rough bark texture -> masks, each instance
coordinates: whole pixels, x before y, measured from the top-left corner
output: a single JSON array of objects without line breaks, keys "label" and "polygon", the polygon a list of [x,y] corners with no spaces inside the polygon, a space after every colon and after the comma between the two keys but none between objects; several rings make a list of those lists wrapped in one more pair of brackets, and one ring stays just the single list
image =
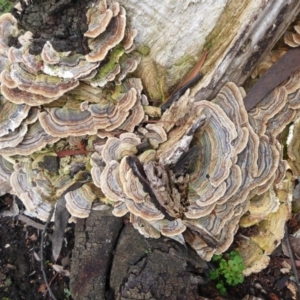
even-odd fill
[{"label": "rough bark texture", "polygon": [[52,46],[58,51],[74,51],[85,54],[89,51],[88,47],[87,40],[83,35],[87,30],[87,24],[86,13],[88,6],[93,1],[89,0],[54,0],[50,1],[40,0],[36,0],[30,1],[28,6],[21,0],[23,10],[21,14],[15,12],[14,15],[18,20],[18,24],[20,28],[33,33],[34,40],[30,46],[30,54],[40,54],[46,41],[51,41]]},{"label": "rough bark texture", "polygon": [[[206,99],[211,100],[225,83],[229,81],[233,81],[238,85],[242,85],[252,72],[255,67],[274,46],[275,44],[284,33],[289,25],[300,12],[300,2],[296,0],[262,1],[257,1],[248,1],[244,7],[240,4],[239,10],[233,9],[236,5],[236,1],[231,1],[226,9],[230,17],[224,13],[223,18],[208,38],[208,40],[217,40],[211,49],[207,60],[203,68],[204,76],[203,80],[195,87],[193,91],[196,95],[196,100],[201,100]],[[235,11],[237,15],[231,13]],[[244,1],[239,2],[244,4]]]},{"label": "rough bark texture", "polygon": [[207,267],[205,262],[201,261],[195,253],[171,240],[166,238],[154,239],[146,239],[142,236],[131,226],[126,226],[122,231],[118,242],[112,266],[110,280],[110,286],[114,293],[114,299],[200,299],[198,291],[198,286],[205,283],[205,279],[204,271]]},{"label": "rough bark texture", "polygon": [[200,260],[196,254],[187,248],[167,238],[153,239],[146,239],[142,236],[130,225],[122,226],[122,219],[113,217],[110,212],[97,212],[93,211],[88,219],[78,221],[75,234],[76,244],[73,254],[72,262],[70,287],[74,299],[148,299],[204,299],[198,295],[199,286],[204,284],[206,276],[204,272],[207,267],[206,263]]},{"label": "rough bark texture", "polygon": [[76,225],[75,236],[76,245],[74,248],[72,258],[72,268],[70,282],[70,289],[74,298],[82,300],[87,299],[92,300],[101,299],[105,299],[105,295],[107,282],[110,276],[110,268],[114,247],[123,224],[122,218],[116,218],[112,216],[111,211],[92,211],[88,219],[79,219]]},{"label": "rough bark texture", "polygon": [[241,86],[261,58],[271,49],[300,11],[300,2],[296,0],[280,0],[276,1],[254,0],[241,1],[233,0],[213,1],[207,0],[203,1],[193,0],[161,1],[119,0],[128,12],[127,14],[132,27],[138,29],[138,34],[136,38],[137,49],[144,54],[142,61],[138,69],[138,76],[141,77],[148,93],[154,99],[163,99],[169,95],[195,65],[204,49],[209,50],[208,56],[203,68],[204,77],[193,91],[197,95],[197,99],[211,99],[227,81],[233,81]]}]

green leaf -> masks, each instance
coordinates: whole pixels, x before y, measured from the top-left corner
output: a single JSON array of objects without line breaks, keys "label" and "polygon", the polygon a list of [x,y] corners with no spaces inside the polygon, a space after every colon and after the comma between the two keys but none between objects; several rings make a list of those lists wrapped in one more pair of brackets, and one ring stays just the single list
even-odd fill
[{"label": "green leaf", "polygon": [[213,262],[217,262],[218,261],[222,258],[222,254],[218,255],[213,255],[212,260]]},{"label": "green leaf", "polygon": [[209,273],[209,275],[210,279],[214,280],[219,278],[220,274],[219,269],[215,270],[211,270]]},{"label": "green leaf", "polygon": [[219,265],[221,270],[222,269],[227,269],[228,267],[227,261],[225,259],[221,259]]},{"label": "green leaf", "polygon": [[222,295],[225,295],[227,291],[225,285],[224,287],[224,282],[222,281],[220,281],[216,286],[219,290]]}]

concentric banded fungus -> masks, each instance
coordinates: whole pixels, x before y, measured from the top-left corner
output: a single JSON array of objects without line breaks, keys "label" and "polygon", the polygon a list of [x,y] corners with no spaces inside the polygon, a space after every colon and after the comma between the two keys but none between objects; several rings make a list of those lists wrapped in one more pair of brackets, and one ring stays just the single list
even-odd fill
[{"label": "concentric banded fungus", "polygon": [[[0,152],[12,156],[16,170],[11,177],[15,184],[13,190],[18,189],[16,180],[23,178],[28,186],[15,192],[26,204],[27,210],[37,214],[42,201],[38,193],[49,199],[51,193],[53,200],[57,199],[74,181],[82,179],[73,175],[86,169],[85,163],[90,159],[85,156],[77,161],[63,157],[64,153],[74,153],[59,149],[74,147],[59,138],[97,134],[98,131],[112,132],[116,130],[133,131],[135,126],[145,117],[141,102],[141,92],[143,88],[140,80],[132,78],[123,83],[121,82],[127,74],[136,68],[139,58],[129,53],[133,48],[133,41],[136,31],[128,29],[124,41],[126,22],[125,9],[115,2],[108,9],[105,0],[100,2],[88,10],[87,15],[88,29],[85,35],[89,39],[85,53],[69,50],[63,51],[64,43],[58,44],[55,38],[36,40],[37,34],[18,30],[17,21],[10,13],[0,17],[1,90],[5,99],[1,100],[3,115],[0,136]],[[59,152],[59,170],[55,172],[39,168],[35,159],[27,157],[28,161],[24,162],[18,155],[29,155],[34,152],[33,157],[40,156],[35,152],[45,147]],[[136,147],[140,142],[139,138],[124,135],[124,142],[119,149],[120,153],[115,152],[116,158],[137,153]],[[81,200],[87,185],[79,189],[66,194],[68,206],[78,216],[88,213],[76,212],[76,203],[82,207]],[[16,15],[22,28],[26,30],[27,22],[21,15],[30,13],[30,7],[36,4],[31,2],[24,5]],[[136,140],[130,149],[126,148],[128,138]],[[15,47],[8,43],[17,39],[20,43]],[[34,110],[31,106],[43,106],[38,110]],[[107,82],[111,82],[109,89],[104,88]],[[110,67],[114,64],[112,73]],[[106,151],[110,145],[106,145]],[[43,214],[42,219],[46,218]]]},{"label": "concentric banded fungus", "polygon": [[[287,176],[275,187],[275,192],[280,204],[276,212],[270,214],[257,224],[258,228],[257,234],[252,235],[251,238],[246,239],[244,238],[239,241],[239,251],[245,260],[245,264],[247,268],[245,271],[246,275],[250,275],[253,272],[258,272],[265,268],[269,259],[268,255],[270,255],[280,243],[284,235],[284,224],[289,219],[291,211],[292,191],[293,187],[291,174],[287,172]],[[259,210],[262,211],[263,207]],[[266,203],[267,206],[270,205]]]},{"label": "concentric banded fungus", "polygon": [[6,56],[9,48],[9,45],[8,47],[10,37],[16,35],[17,33],[17,21],[13,16],[12,14],[8,13],[7,13],[0,16],[0,55]]},{"label": "concentric banded fungus", "polygon": [[243,227],[248,227],[253,225],[257,223],[262,220],[265,220],[268,216],[269,214],[277,211],[279,207],[279,200],[276,196],[275,191],[271,187],[267,192],[261,195],[258,195],[252,198],[251,197],[250,203],[248,208],[249,214],[250,215],[245,215],[241,218],[240,225]]},{"label": "concentric banded fungus", "polygon": [[26,124],[22,124],[21,126],[16,129],[12,132],[6,135],[1,136],[0,139],[0,149],[4,148],[8,148],[10,147],[14,148],[15,147],[22,142],[26,133],[28,129],[28,127]]},{"label": "concentric banded fungus", "polygon": [[4,195],[6,193],[12,192],[12,188],[10,184],[10,177],[14,170],[13,168],[13,164],[12,164],[8,161],[2,156],[0,156],[0,196]]},{"label": "concentric banded fungus", "polygon": [[105,1],[101,2],[97,5],[94,7],[90,8],[87,12],[87,19],[89,26],[88,25],[88,30],[84,35],[87,37],[91,38],[95,38],[103,32],[105,31],[113,16],[113,12],[111,9],[107,9],[107,7]]},{"label": "concentric banded fungus", "polygon": [[68,192],[65,196],[66,202],[66,207],[72,216],[74,216],[80,218],[87,218],[89,215],[92,206],[92,202],[97,198],[93,191],[93,187],[90,186],[90,184],[84,184],[82,187],[73,191]]},{"label": "concentric banded fungus", "polygon": [[48,181],[47,183],[43,182],[41,186],[34,186],[32,179],[33,177],[33,171],[31,165],[32,162],[30,158],[24,158],[23,162],[17,163],[14,166],[15,171],[12,174],[10,178],[10,183],[13,189],[13,192],[21,199],[25,206],[27,212],[28,212],[33,216],[38,218],[46,222],[50,209],[51,211],[51,205],[44,200],[46,199],[50,199],[51,195],[51,189]]},{"label": "concentric banded fungus", "polygon": [[18,89],[24,90],[28,92],[41,95],[47,98],[56,98],[62,96],[66,92],[76,87],[80,83],[76,80],[72,79],[67,79],[65,80],[58,77],[51,76],[44,74],[33,74],[31,73],[19,64],[12,64],[11,66],[10,75],[13,80],[17,85]]},{"label": "concentric banded fungus", "polygon": [[247,276],[251,275],[253,273],[257,273],[264,269],[269,265],[270,257],[264,253],[263,249],[262,249],[254,242],[249,238],[245,237],[241,236],[243,237],[239,237],[239,244],[238,251],[242,257],[243,258],[243,262],[246,268],[243,272],[244,275]]},{"label": "concentric banded fungus", "polygon": [[[126,29],[126,11],[117,3],[113,3],[108,7],[104,0],[87,10],[87,30],[84,35],[88,41],[85,51],[74,49],[65,49],[51,38],[39,45],[34,34],[18,31],[16,20],[8,16],[0,18],[0,56],[1,84],[3,111],[10,119],[2,119],[0,126],[0,152],[13,163],[14,171],[9,166],[0,179],[9,191],[8,176],[14,193],[24,201],[27,210],[45,221],[50,207],[50,200],[54,202],[70,187],[75,183],[82,186],[65,194],[67,207],[74,217],[87,217],[91,208],[91,204],[97,197],[113,206],[113,214],[119,217],[129,213],[133,226],[148,237],[168,236],[182,243],[188,242],[203,259],[209,260],[214,253],[219,254],[229,248],[240,223],[245,225],[257,222],[265,228],[278,231],[277,239],[282,238],[282,231],[276,227],[273,214],[277,214],[286,220],[289,209],[286,201],[281,201],[277,185],[281,184],[285,168],[281,158],[281,147],[276,138],[286,125],[293,119],[300,104],[298,95],[300,72],[295,73],[289,80],[269,94],[256,108],[247,113],[243,101],[244,91],[232,83],[227,83],[211,103],[205,100],[197,102],[187,92],[165,112],[156,124],[145,126],[141,124],[151,113],[145,116],[143,105],[149,105],[141,93],[143,87],[140,79],[133,78],[122,80],[136,68],[139,58],[132,52],[135,30]],[[272,248],[257,239],[255,243],[265,250],[258,256],[264,263]],[[75,149],[81,139],[87,140],[87,149]],[[9,40],[13,37],[19,40],[18,48],[9,45]],[[263,214],[259,205],[266,207]],[[22,6],[24,10],[34,3]],[[292,140],[288,147],[294,148]],[[270,64],[265,64],[260,73]],[[33,54],[35,47],[40,50]],[[271,56],[268,63],[275,59]],[[289,154],[294,158],[290,148]]]},{"label": "concentric banded fungus", "polygon": [[291,32],[286,32],[284,36],[284,39],[285,43],[291,47],[298,47],[300,44],[300,25],[295,25],[297,26],[294,26],[295,33]]},{"label": "concentric banded fungus", "polygon": [[[97,104],[89,104],[85,102],[81,103],[81,109],[76,107],[74,104],[64,106],[63,108],[46,108],[44,112],[40,113],[39,118],[42,125],[48,134],[57,137],[63,137],[90,134],[88,135],[96,134],[98,130],[104,129],[108,131],[112,131],[116,129],[124,123],[137,102],[137,94],[140,92],[131,87],[127,92],[116,95],[114,99],[112,99],[107,95],[107,99],[100,99]],[[133,127],[138,124],[144,115],[142,111],[140,116],[132,120],[134,123]],[[82,96],[79,93],[76,99]],[[75,95],[76,91],[74,89],[73,94]]]},{"label": "concentric banded fungus", "polygon": [[0,129],[0,136],[6,135],[11,132],[12,132],[17,128],[19,127],[22,122],[28,115],[30,108],[30,107],[24,104],[18,105],[17,105],[5,100],[3,96],[0,96]]},{"label": "concentric banded fungus", "polygon": [[260,105],[249,112],[249,117],[250,115],[249,121],[255,132],[259,135],[265,134],[267,124],[269,120],[279,112],[285,105],[287,101],[287,91],[285,87],[280,87],[275,89],[265,97],[263,101],[261,101]]},{"label": "concentric banded fungus", "polygon": [[73,54],[69,52],[62,52],[62,53],[55,51],[50,42],[48,41],[44,46],[41,56],[44,62],[44,66],[43,71],[47,74],[52,76],[56,76],[67,79],[72,78],[78,79],[79,78],[83,78],[88,75],[95,69],[99,66],[99,62],[90,63],[86,61],[84,56],[79,54]]},{"label": "concentric banded fungus", "polygon": [[17,145],[13,147],[10,144],[10,147],[6,147],[2,149],[0,149],[0,154],[10,156],[18,154],[19,155],[28,155],[33,153],[36,151],[40,150],[46,146],[46,145],[55,143],[60,139],[55,137],[48,135],[38,121],[33,124],[28,126],[28,130],[21,142]]},{"label": "concentric banded fungus", "polygon": [[110,49],[111,49],[121,42],[124,37],[126,24],[126,15],[124,7],[120,7],[120,10],[117,16],[114,17],[109,24],[104,32],[94,39],[89,42],[89,47],[92,51],[86,55],[86,60],[90,62],[102,61],[105,57]]}]

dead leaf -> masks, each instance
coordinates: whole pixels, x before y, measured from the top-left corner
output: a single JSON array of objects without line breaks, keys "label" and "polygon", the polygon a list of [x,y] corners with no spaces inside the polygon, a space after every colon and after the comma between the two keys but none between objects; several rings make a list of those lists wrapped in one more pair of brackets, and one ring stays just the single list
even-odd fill
[{"label": "dead leaf", "polygon": [[38,290],[39,293],[45,293],[47,290],[46,284],[41,284]]},{"label": "dead leaf", "polygon": [[37,261],[41,261],[41,259],[39,255],[35,252],[33,252],[33,254],[35,258]]},{"label": "dead leaf", "polygon": [[272,300],[281,300],[277,297],[278,296],[273,293],[270,293],[272,294],[269,294],[269,299]]},{"label": "dead leaf", "polygon": [[70,272],[68,270],[64,270],[62,266],[61,265],[57,265],[56,264],[52,265],[52,268],[58,273],[64,276],[68,276],[68,277],[70,276]]},{"label": "dead leaf", "polygon": [[29,236],[29,238],[31,241],[35,241],[39,238],[35,235],[37,234],[31,234],[33,235]]},{"label": "dead leaf", "polygon": [[286,274],[290,272],[291,270],[291,266],[287,261],[283,260],[281,263],[281,264],[283,268],[280,268],[280,272],[284,274]]},{"label": "dead leaf", "polygon": [[295,283],[294,282],[290,282],[287,284],[287,288],[291,291],[293,295],[292,298],[296,300],[297,298],[297,287]]},{"label": "dead leaf", "polygon": [[58,259],[62,246],[65,230],[67,226],[70,214],[67,209],[66,206],[65,194],[69,192],[77,189],[81,187],[83,183],[77,182],[76,182],[68,188],[61,196],[58,201],[56,205],[55,213],[55,217],[54,224],[55,226],[53,234],[52,245],[52,254],[55,262]]}]

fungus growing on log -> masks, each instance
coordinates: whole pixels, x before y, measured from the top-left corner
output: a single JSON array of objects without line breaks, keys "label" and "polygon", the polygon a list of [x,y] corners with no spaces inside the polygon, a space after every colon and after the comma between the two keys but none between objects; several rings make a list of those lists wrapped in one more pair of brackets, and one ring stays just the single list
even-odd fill
[{"label": "fungus growing on log", "polygon": [[92,203],[97,197],[94,192],[92,187],[88,184],[84,184],[83,186],[73,191],[68,192],[65,196],[66,202],[66,207],[72,216],[79,218],[87,218],[89,215],[92,205]]},{"label": "fungus growing on log", "polygon": [[[251,249],[261,248],[258,256],[262,267],[268,260],[267,255],[274,249],[269,245],[275,242],[271,235],[273,230],[278,231],[277,242],[283,237],[274,220],[274,215],[283,216],[285,221],[289,212],[288,195],[281,201],[286,164],[281,159],[282,150],[277,138],[286,125],[295,119],[296,110],[300,108],[299,81],[300,72],[296,72],[288,80],[268,94],[256,107],[247,112],[243,100],[246,93],[232,82],[227,82],[212,101],[202,100],[196,102],[188,91],[169,107],[150,109],[146,96],[142,94],[143,87],[140,79],[126,76],[135,70],[140,59],[134,49],[133,40],[137,33],[135,29],[126,29],[126,10],[116,2],[107,7],[106,1],[101,1],[88,9],[86,15],[86,31],[82,32],[79,40],[86,41],[81,51],[58,45],[56,39],[37,40],[36,34],[26,31],[25,20],[17,20],[8,14],[0,17],[0,69],[2,118],[0,124],[0,182],[4,190],[16,194],[24,203],[27,212],[45,221],[51,207],[66,190],[76,182],[82,186],[65,194],[66,206],[73,217],[87,218],[96,198],[111,205],[114,216],[121,217],[128,213],[133,226],[144,236],[157,238],[162,235],[192,246],[201,258],[209,261],[213,254],[220,254],[230,247],[239,226],[250,226],[257,223],[268,231],[265,236],[266,244],[258,237],[251,240]],[[296,139],[299,121],[294,122],[294,136],[287,147],[294,173],[299,173],[300,167],[296,166],[298,148]],[[256,71],[260,74],[282,54],[278,53]],[[155,124],[143,124],[152,114],[159,118]],[[19,14],[23,14],[34,3],[28,3]],[[10,39],[19,41],[12,46]]]},{"label": "fungus growing on log", "polygon": [[9,193],[13,192],[12,188],[10,184],[10,179],[11,175],[14,170],[13,168],[13,164],[11,163],[2,156],[0,154],[0,194],[1,196],[5,194],[5,193]]},{"label": "fungus growing on log", "polygon": [[284,42],[291,47],[298,47],[300,44],[300,25],[295,25],[294,28],[295,32],[289,32],[289,31],[285,33],[284,38]]},{"label": "fungus growing on log", "polygon": [[0,136],[6,135],[18,128],[21,124],[24,119],[28,116],[30,109],[29,105],[23,104],[19,105],[12,103],[8,101],[2,96],[0,94],[0,109],[1,107],[0,116]]},{"label": "fungus growing on log", "polygon": [[33,124],[29,125],[26,134],[24,134],[23,139],[18,144],[14,146],[11,144],[0,150],[0,154],[8,156],[17,155],[28,155],[33,153],[43,148],[47,145],[57,142],[59,138],[51,136],[52,135],[47,134],[41,125],[39,121],[38,121]]}]

